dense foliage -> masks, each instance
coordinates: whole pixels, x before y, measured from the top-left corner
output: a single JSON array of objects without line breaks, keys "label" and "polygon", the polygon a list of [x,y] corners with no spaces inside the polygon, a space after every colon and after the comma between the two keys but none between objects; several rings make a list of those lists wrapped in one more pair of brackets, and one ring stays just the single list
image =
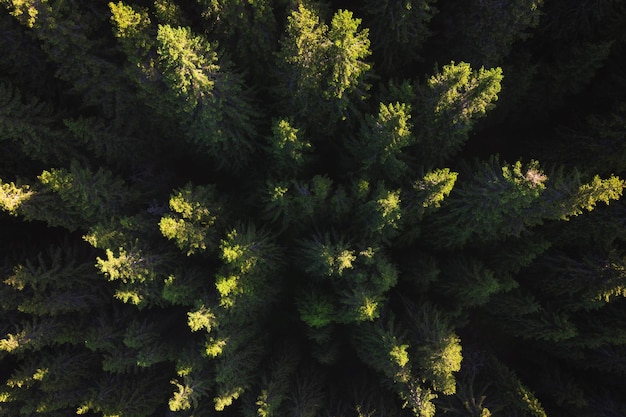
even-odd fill
[{"label": "dense foliage", "polygon": [[626,415],[626,206],[620,198],[626,185],[626,4],[617,0],[365,0],[360,2],[297,0],[89,0],[0,0],[0,416],[192,416],[299,417],[456,416],[613,417]]}]

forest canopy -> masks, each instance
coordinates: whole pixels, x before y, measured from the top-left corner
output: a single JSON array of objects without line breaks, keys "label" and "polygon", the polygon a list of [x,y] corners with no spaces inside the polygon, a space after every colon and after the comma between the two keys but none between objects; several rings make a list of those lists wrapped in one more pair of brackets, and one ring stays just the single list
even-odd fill
[{"label": "forest canopy", "polygon": [[219,415],[253,417],[456,417],[613,417],[626,415],[626,205],[622,197],[626,183],[626,5],[618,0],[575,1],[559,0],[245,0],[0,0],[0,416],[202,417]]}]

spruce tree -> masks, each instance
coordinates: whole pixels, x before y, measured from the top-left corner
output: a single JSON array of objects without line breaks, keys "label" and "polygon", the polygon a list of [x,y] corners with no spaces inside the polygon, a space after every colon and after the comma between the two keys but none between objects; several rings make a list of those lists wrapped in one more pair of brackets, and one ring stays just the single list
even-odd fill
[{"label": "spruce tree", "polygon": [[612,416],[624,414],[625,301],[623,115],[624,9],[618,2],[402,0],[343,2],[296,0],[175,0],[92,2],[45,0],[0,0],[0,267],[0,415],[158,417],[165,415],[322,416]]}]

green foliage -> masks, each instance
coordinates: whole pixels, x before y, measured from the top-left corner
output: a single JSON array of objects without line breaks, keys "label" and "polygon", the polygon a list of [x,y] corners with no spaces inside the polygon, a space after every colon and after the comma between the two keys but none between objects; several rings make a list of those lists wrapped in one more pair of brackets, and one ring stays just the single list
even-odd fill
[{"label": "green foliage", "polygon": [[173,28],[167,25],[159,25],[156,38],[157,48],[157,53],[159,57],[158,65],[163,71],[164,81],[168,86],[170,90],[180,101],[181,111],[188,113],[197,107],[199,102],[203,101],[205,94],[209,95],[214,86],[215,73],[221,68],[217,65],[217,54],[211,50],[210,46],[203,42],[203,38],[193,36],[188,28]]},{"label": "green foliage", "polygon": [[116,4],[110,3],[115,34],[122,44],[129,61],[129,75],[143,92],[145,103],[156,110],[161,117],[173,119],[183,131],[186,139],[192,143],[199,144],[223,166],[241,166],[251,149],[249,139],[254,130],[252,123],[254,112],[245,98],[242,78],[228,71],[229,61],[220,62],[216,51],[217,45],[209,43],[204,36],[195,35],[189,27],[173,27],[166,24],[153,27],[146,11],[138,11],[121,3]]},{"label": "green foliage", "polygon": [[307,325],[313,328],[321,328],[333,323],[336,319],[336,313],[332,301],[323,299],[321,295],[313,293],[306,295],[299,300],[299,306],[298,310],[301,318]]},{"label": "green foliage", "polygon": [[[575,93],[583,89],[596,74],[604,61],[609,57],[613,42],[609,41],[595,44],[586,44],[573,47],[568,52],[568,58],[563,60],[557,65],[547,68],[548,76],[553,82],[551,93],[558,97],[567,94]],[[562,78],[562,74],[567,71],[570,75],[566,78]]]},{"label": "green foliage", "polygon": [[500,390],[502,390],[509,402],[509,407],[522,411],[536,417],[548,417],[536,396],[518,379],[517,375],[503,364],[493,358],[489,364],[492,368],[495,374],[495,379]]},{"label": "green foliage", "polygon": [[[525,166],[519,161],[512,165],[506,164],[499,169],[498,158],[493,158],[490,162],[483,165],[470,182],[457,187],[448,202],[449,215],[438,217],[443,230],[449,229],[451,233],[450,237],[438,236],[447,245],[462,244],[471,239],[488,240],[506,236],[519,236],[530,227],[541,224],[544,219],[566,219],[581,214],[583,209],[592,211],[598,201],[608,202],[620,197],[624,186],[624,181],[614,176],[604,180],[597,176],[589,183],[581,184],[576,172],[569,178],[563,176],[562,172],[555,172],[550,179],[541,169],[535,160]],[[444,224],[445,220],[459,219],[457,224]]]},{"label": "green foliage", "polygon": [[219,244],[219,256],[223,264],[215,277],[215,284],[219,297],[220,306],[228,310],[233,310],[232,314],[254,314],[258,308],[269,301],[273,296],[274,289],[266,283],[270,274],[275,274],[281,267],[281,257],[278,248],[266,234],[258,232],[253,225],[236,227],[229,231]]},{"label": "green foliage", "polygon": [[139,58],[143,56],[150,47],[151,41],[145,32],[151,23],[146,10],[141,10],[137,11],[130,6],[120,1],[117,4],[112,2],[108,4],[112,14],[110,19],[115,26],[115,35],[121,42],[125,53],[130,56]]},{"label": "green foliage", "polygon": [[545,189],[544,183],[547,179],[535,161],[525,167],[518,161],[514,166],[506,165],[500,168],[497,164],[497,159],[493,159],[490,163],[484,164],[482,168],[473,178],[471,183],[455,188],[456,193],[448,200],[450,209],[459,222],[455,229],[453,240],[462,244],[475,235],[482,239],[487,239],[505,234],[512,235],[519,235],[525,228],[525,224],[537,221],[525,218],[534,214],[529,209],[537,200]]},{"label": "green foliage", "polygon": [[194,187],[188,184],[170,197],[169,205],[172,213],[162,217],[159,223],[159,227],[163,236],[174,241],[178,247],[188,255],[209,250],[214,250],[217,246],[217,232],[214,230],[218,216],[221,215],[221,205],[213,186],[202,186]]},{"label": "green foliage", "polygon": [[452,62],[427,80],[426,84],[418,90],[418,112],[414,124],[420,127],[416,134],[422,153],[423,163],[430,164],[437,163],[458,152],[462,145],[466,140],[476,118],[484,117],[487,111],[495,106],[493,102],[497,100],[503,77],[502,70],[498,67],[488,70],[481,67],[478,71],[472,70],[469,63],[462,62],[456,64]]},{"label": "green foliage", "polygon": [[316,239],[305,243],[302,252],[309,265],[304,271],[315,281],[329,280],[336,289],[337,297],[333,298],[321,295],[313,288],[311,293],[306,293],[299,300],[300,318],[312,327],[323,327],[332,323],[346,323],[372,321],[379,317],[386,298],[386,293],[396,285],[398,278],[398,271],[380,248],[369,247],[359,251],[350,248],[350,246],[340,241],[334,242],[328,236],[323,239]]},{"label": "green foliage", "polygon": [[355,347],[358,353],[369,365],[385,375],[393,384],[394,390],[404,402],[403,407],[409,407],[416,417],[433,417],[435,412],[435,406],[432,401],[437,397],[431,390],[423,386],[413,374],[411,368],[412,362],[408,352],[410,345],[402,342],[406,338],[395,329],[392,321],[385,325],[379,321],[373,324],[361,325],[355,336]]},{"label": "green foliage", "polygon": [[170,0],[154,0],[154,12],[158,19],[162,22],[167,24],[171,24],[175,26],[185,26],[182,24],[185,20],[182,11],[179,5],[174,2]]},{"label": "green foliage", "polygon": [[71,144],[62,140],[62,131],[56,126],[54,113],[49,105],[33,96],[25,103],[19,90],[9,84],[1,83],[0,88],[0,140],[11,140],[18,144],[25,154],[50,162],[65,160],[70,155],[75,152]]},{"label": "green foliage", "polygon": [[491,297],[500,292],[509,289],[503,281],[503,277],[496,277],[494,272],[478,261],[461,257],[460,259],[456,259],[445,267],[440,286],[445,294],[453,298],[458,305],[465,305],[470,306],[481,305],[487,303]]},{"label": "green foliage", "polygon": [[6,286],[0,293],[0,304],[6,309],[11,308],[33,316],[57,316],[69,313],[84,313],[105,302],[105,298],[98,294],[94,290],[102,287],[98,282],[91,263],[77,263],[75,258],[76,252],[75,248],[64,246],[62,247],[51,247],[45,252],[39,253],[36,259],[26,259],[21,263],[13,267],[12,273],[5,278],[3,282]]},{"label": "green foliage", "polygon": [[95,222],[103,221],[119,212],[122,202],[129,204],[132,200],[132,195],[126,187],[122,179],[113,177],[112,173],[101,168],[95,173],[88,168],[83,168],[77,161],[73,160],[68,168],[44,170],[38,177],[40,185],[34,186],[25,185],[21,186],[14,183],[1,183],[2,191],[2,208],[14,215],[22,215],[27,220],[38,220],[47,222],[50,226],[62,226],[71,230],[84,227]]},{"label": "green foliage", "polygon": [[350,146],[350,151],[356,160],[361,161],[361,171],[368,174],[395,180],[407,174],[408,168],[406,161],[402,160],[402,149],[413,144],[416,140],[411,133],[412,126],[410,122],[411,114],[411,106],[403,103],[391,103],[387,105],[380,103],[378,117],[369,117],[365,126],[358,140]]},{"label": "green foliage", "polygon": [[266,382],[263,384],[264,388],[259,395],[255,404],[257,407],[257,415],[260,417],[272,417],[287,407],[285,405],[289,399],[289,387],[293,379],[294,373],[296,372],[299,358],[291,353],[286,348],[284,352],[280,352],[280,356],[270,364],[269,375]]},{"label": "green foliage", "polygon": [[269,146],[269,152],[275,162],[279,172],[294,173],[304,165],[306,153],[310,152],[312,148],[312,144],[302,137],[303,135],[300,129],[294,128],[288,120],[282,119],[273,123],[272,130],[272,136],[268,138]]},{"label": "green foliage", "polygon": [[591,182],[580,186],[572,200],[574,208],[564,216],[578,215],[582,213],[582,209],[589,211],[593,210],[599,201],[609,204],[610,200],[615,200],[620,198],[626,183],[619,178],[613,175],[606,179],[601,179],[597,174]]},{"label": "green foliage", "polygon": [[333,187],[333,181],[326,176],[316,175],[308,182],[294,180],[288,183],[268,181],[265,195],[263,196],[265,201],[264,212],[267,218],[275,222],[280,221],[285,227],[289,225],[296,228],[302,227],[306,225],[326,222],[332,219],[338,219],[346,215],[351,207],[351,202],[345,190],[341,187]]},{"label": "green foliage", "polygon": [[[560,135],[576,145],[563,150],[563,158],[578,164],[588,163],[592,165],[593,172],[606,175],[616,172],[622,172],[626,170],[624,163],[626,150],[622,142],[624,124],[626,120],[626,105],[619,105],[614,111],[602,118],[596,115],[591,116],[587,119],[584,127],[579,129],[561,129]],[[605,149],[613,150],[607,153]]]},{"label": "green foliage", "polygon": [[17,215],[17,211],[24,202],[29,200],[34,194],[29,185],[19,186],[12,182],[8,183],[0,182],[1,190],[2,194],[0,194],[0,201],[2,209],[13,215]]},{"label": "green foliage", "polygon": [[384,183],[380,182],[373,193],[371,199],[364,204],[358,209],[357,214],[363,220],[365,232],[370,236],[379,236],[383,241],[387,241],[397,236],[402,228],[403,220],[403,212],[400,195],[401,190],[387,190]]},{"label": "green foliage", "polygon": [[362,60],[370,55],[368,29],[358,30],[362,19],[354,18],[352,12],[340,9],[332,18],[330,27],[321,21],[317,11],[301,2],[297,9],[292,12],[287,20],[286,35],[281,41],[281,49],[278,56],[280,66],[285,78],[282,94],[289,97],[287,101],[290,108],[296,112],[296,121],[302,123],[311,118],[319,124],[326,118],[334,120],[348,108],[351,94],[362,95],[365,88],[363,78],[371,66]]},{"label": "green foliage", "polygon": [[114,177],[112,173],[101,168],[94,173],[90,169],[81,167],[76,161],[72,161],[68,170],[64,169],[58,169],[44,170],[38,178],[45,191],[50,191],[59,196],[67,211],[81,217],[91,224],[104,220],[116,214],[121,207],[122,202],[127,203],[131,201],[132,196],[127,189],[123,180]]},{"label": "green foliage", "polygon": [[214,35],[218,36],[221,44],[228,46],[236,61],[262,83],[268,75],[263,73],[265,68],[271,61],[279,35],[278,26],[275,15],[279,12],[271,0],[258,0],[242,2],[231,0],[200,0],[196,2],[202,6],[203,22]]},{"label": "green foliage", "polygon": [[362,19],[353,18],[353,13],[346,10],[340,10],[332,17],[330,28],[328,32],[328,38],[331,43],[328,48],[328,56],[332,59],[330,69],[331,78],[328,82],[330,90],[325,93],[339,100],[358,85],[364,73],[370,69],[370,65],[360,60],[370,55],[368,32],[367,28],[358,32]]},{"label": "green foliage", "polygon": [[420,375],[431,382],[433,389],[446,395],[454,394],[456,390],[456,382],[454,374],[460,370],[462,358],[460,340],[451,327],[446,317],[434,306],[428,304],[418,307],[407,303],[408,308],[406,310],[411,320],[412,326],[410,330],[410,337],[414,342],[417,364],[421,368]]},{"label": "green foliage", "polygon": [[345,270],[353,268],[352,262],[356,260],[355,251],[350,249],[349,246],[341,241],[335,244],[331,243],[329,239],[327,238],[323,240],[316,240],[306,243],[304,250],[304,254],[309,262],[307,262],[305,271],[315,276],[321,277],[332,276],[341,276]]},{"label": "green foliage", "polygon": [[451,192],[457,179],[458,173],[452,172],[447,168],[446,168],[433,171],[426,174],[423,179],[415,182],[413,188],[419,196],[417,200],[422,201],[422,207],[425,209],[435,209],[440,207],[442,202]]},{"label": "green foliage", "polygon": [[[45,62],[53,63],[46,68],[54,77],[62,80],[72,86],[73,94],[80,95],[78,106],[92,107],[104,115],[108,116],[120,110],[122,102],[130,98],[125,85],[116,65],[102,53],[106,40],[102,36],[107,16],[99,15],[103,11],[96,9],[79,10],[78,4],[75,0],[56,2],[23,0],[17,1],[7,0],[1,2],[17,20],[28,29],[29,34],[39,42],[39,47],[45,57],[35,65],[43,68]],[[61,155],[67,146],[61,139],[53,149]],[[59,92],[51,92],[52,97],[59,97]]]},{"label": "green foliage", "polygon": [[251,149],[246,138],[254,132],[250,121],[252,111],[245,101],[239,97],[243,88],[241,79],[236,75],[221,71],[214,45],[209,45],[203,37],[193,35],[188,28],[173,28],[167,25],[159,25],[156,38],[158,60],[156,64],[162,75],[173,103],[168,105],[176,107],[163,108],[163,113],[170,110],[190,116],[187,128],[187,136],[190,141],[206,145],[210,153],[216,156],[225,151],[241,157]]},{"label": "green foliage", "polygon": [[[496,0],[484,1],[477,0],[468,2],[461,7],[462,12],[457,15],[459,20],[456,27],[463,39],[461,46],[465,49],[460,52],[472,62],[487,66],[499,65],[505,57],[509,54],[514,42],[530,37],[528,30],[536,27],[540,23],[542,0],[518,0],[510,2],[504,2]],[[487,37],[488,33],[493,35]]]},{"label": "green foliage", "polygon": [[98,237],[100,232],[96,232],[86,236],[86,240],[98,247],[102,248],[106,257],[96,257],[96,269],[110,281],[115,282],[117,287],[114,293],[114,297],[122,302],[134,305],[141,309],[156,304],[161,304],[161,294],[163,293],[166,280],[164,271],[168,256],[154,252],[137,238],[131,239],[121,233],[108,241],[109,235],[103,239]]},{"label": "green foliage", "polygon": [[604,307],[608,303],[614,302],[626,295],[624,283],[624,258],[617,252],[613,251],[608,253],[591,252],[582,256],[572,257],[562,253],[547,253],[538,259],[537,264],[543,266],[550,279],[542,288],[544,292],[557,295],[562,298],[562,307],[568,311],[585,310],[593,310]]},{"label": "green foliage", "polygon": [[385,0],[345,3],[305,0],[168,0],[99,2],[34,0],[0,0],[0,345],[0,415],[147,417],[166,414],[202,417],[219,411],[247,417],[412,415],[417,416],[611,416],[624,414],[626,323],[624,165],[624,8],[616,1]]},{"label": "green foliage", "polygon": [[364,4],[364,10],[370,18],[369,26],[372,32],[372,42],[374,51],[380,54],[381,60],[386,71],[390,71],[420,57],[420,48],[426,39],[432,34],[428,25],[438,11],[434,6],[437,0],[386,0],[382,1],[366,0]]}]

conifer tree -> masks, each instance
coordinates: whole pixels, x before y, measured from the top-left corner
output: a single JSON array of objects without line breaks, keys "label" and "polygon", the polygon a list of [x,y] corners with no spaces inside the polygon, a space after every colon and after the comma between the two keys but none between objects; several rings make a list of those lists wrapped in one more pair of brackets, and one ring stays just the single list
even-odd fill
[{"label": "conifer tree", "polygon": [[106,39],[101,36],[108,20],[98,13],[99,8],[82,8],[77,1],[60,2],[36,1],[31,0],[21,1],[6,0],[2,2],[4,7],[41,42],[41,48],[45,54],[54,64],[54,76],[73,85],[74,93],[79,93],[82,106],[98,109],[105,118],[120,116],[131,109],[136,102],[128,92],[128,86],[111,58],[115,53]]},{"label": "conifer tree", "polygon": [[67,158],[77,153],[70,143],[64,140],[64,133],[62,127],[58,125],[53,109],[48,105],[35,97],[31,97],[29,101],[24,100],[23,95],[18,89],[9,84],[0,84],[0,101],[2,109],[0,113],[0,140],[10,140],[18,144],[22,152],[33,158],[52,163],[65,162]]},{"label": "conifer tree", "polygon": [[602,175],[607,175],[626,171],[624,152],[624,146],[621,140],[626,118],[626,105],[621,104],[611,114],[604,116],[593,115],[589,117],[584,126],[579,129],[562,129],[559,133],[561,137],[576,144],[561,150],[560,157],[568,162]]},{"label": "conifer tree", "polygon": [[259,84],[268,77],[260,69],[267,66],[271,62],[278,36],[278,30],[273,2],[268,0],[249,2],[239,2],[231,0],[199,0],[197,1],[203,8],[202,16],[211,32],[219,37],[220,42],[229,46],[229,50],[235,55],[235,60],[252,75]]},{"label": "conifer tree", "polygon": [[297,122],[319,128],[321,124],[343,117],[351,102],[351,97],[361,98],[367,89],[363,79],[371,66],[362,60],[371,55],[367,29],[358,30],[362,19],[354,18],[352,11],[340,10],[334,14],[330,26],[323,22],[314,7],[302,2],[289,16],[285,36],[281,41],[281,48],[278,55],[278,64],[283,81],[280,93],[285,99],[285,107],[291,109]]},{"label": "conifer tree", "polygon": [[268,137],[268,152],[275,162],[275,169],[278,173],[290,175],[294,175],[307,163],[307,158],[313,147],[311,143],[306,139],[305,134],[302,130],[292,125],[290,121],[286,119],[281,119],[274,122],[272,128],[272,136]]},{"label": "conifer tree", "polygon": [[469,63],[461,62],[457,64],[453,62],[443,67],[441,71],[437,70],[417,92],[418,98],[417,110],[413,124],[419,128],[415,131],[420,152],[419,159],[421,163],[430,166],[438,164],[459,151],[466,140],[476,118],[484,117],[487,111],[493,108],[501,88],[501,83],[503,76],[501,68],[486,69],[482,67],[477,71],[472,69]]},{"label": "conifer tree", "polygon": [[402,160],[403,149],[415,143],[415,137],[411,134],[412,126],[410,122],[411,114],[411,106],[403,103],[391,103],[387,105],[380,102],[378,117],[370,117],[359,138],[350,147],[350,152],[354,155],[354,159],[361,162],[360,171],[376,178],[386,178],[390,180],[396,180],[408,174],[408,166],[407,161]]},{"label": "conifer tree", "polygon": [[[556,171],[551,175],[546,175],[535,160],[525,166],[519,161],[512,165],[505,165],[498,169],[498,158],[494,158],[481,168],[472,180],[473,184],[462,185],[456,188],[457,192],[448,199],[450,212],[459,221],[458,228],[451,224],[443,225],[447,216],[439,216],[441,230],[454,230],[454,236],[450,235],[450,240],[441,241],[443,245],[463,244],[474,237],[483,241],[511,236],[518,236],[529,228],[542,223],[544,219],[566,220],[573,216],[581,214],[583,209],[592,211],[599,200],[608,204],[610,200],[617,199],[621,195],[624,184],[618,177],[613,176],[604,180],[597,176],[588,184],[582,183],[579,173],[574,171],[569,178],[560,171]],[[471,199],[477,205],[472,209]],[[440,235],[437,239],[447,239]]]},{"label": "conifer tree", "polygon": [[377,1],[369,0],[364,2],[363,10],[368,16],[367,25],[371,28],[373,49],[379,56],[383,67],[387,72],[394,71],[401,67],[421,58],[420,48],[431,34],[429,24],[433,17],[437,13],[436,0],[412,0],[408,1],[392,0]]},{"label": "conifer tree", "polygon": [[417,416],[623,416],[626,337],[623,176],[624,7],[615,1],[382,0],[342,6],[327,0],[169,0],[97,2],[70,0],[0,0],[0,275],[0,415],[61,417],[73,414],[112,417],[209,416],[219,412],[247,417],[413,415]]},{"label": "conifer tree", "polygon": [[375,323],[363,325],[358,328],[358,333],[355,334],[355,346],[359,355],[372,367],[391,381],[395,390],[405,403],[405,407],[410,408],[416,417],[433,417],[435,413],[435,406],[432,401],[437,397],[428,387],[424,387],[417,376],[412,373],[412,360],[408,350],[410,346],[406,341],[406,336],[396,329],[392,321],[385,325],[379,321]]},{"label": "conifer tree", "polygon": [[217,59],[216,44],[211,44],[204,36],[194,34],[189,27],[173,27],[167,24],[154,27],[147,10],[137,10],[121,2],[110,3],[114,32],[129,60],[129,76],[143,92],[145,103],[156,110],[159,116],[169,119],[181,129],[189,142],[200,145],[221,165],[233,167],[240,166],[252,149],[249,140],[254,132],[252,121],[254,111],[245,97],[242,78],[236,74],[229,72],[229,61]]},{"label": "conifer tree", "polygon": [[456,8],[454,26],[449,28],[450,33],[454,33],[462,39],[457,45],[458,50],[454,51],[459,56],[475,65],[488,66],[500,65],[502,61],[510,52],[514,42],[530,37],[533,29],[538,25],[543,4],[543,0],[518,0],[510,2],[504,2],[497,0],[484,1],[479,0],[462,3],[455,3]]},{"label": "conifer tree", "polygon": [[265,205],[264,212],[267,218],[274,222],[280,222],[284,227],[288,226],[296,228],[301,228],[306,226],[326,224],[333,221],[338,221],[347,215],[352,207],[352,200],[343,186],[334,186],[332,180],[326,176],[316,175],[309,181],[293,180],[289,182],[280,182],[268,181],[266,191],[263,197]]},{"label": "conifer tree", "polygon": [[13,215],[22,215],[28,221],[37,220],[46,222],[51,226],[61,226],[72,231],[79,228],[86,229],[93,223],[107,220],[120,212],[122,203],[132,203],[132,194],[121,179],[113,176],[111,172],[100,168],[96,173],[84,167],[74,159],[70,164],[69,169],[64,168],[45,170],[37,177],[39,184],[33,183],[32,188],[29,184],[20,185],[21,181],[4,183],[0,179],[0,207]]},{"label": "conifer tree", "polygon": [[219,199],[215,195],[215,189],[211,186],[205,187],[201,186],[197,187],[188,184],[171,197],[169,202],[172,213],[161,218],[159,225],[162,234],[167,238],[175,241],[177,246],[188,255],[209,250],[217,249],[217,232],[213,230],[222,210]]}]

